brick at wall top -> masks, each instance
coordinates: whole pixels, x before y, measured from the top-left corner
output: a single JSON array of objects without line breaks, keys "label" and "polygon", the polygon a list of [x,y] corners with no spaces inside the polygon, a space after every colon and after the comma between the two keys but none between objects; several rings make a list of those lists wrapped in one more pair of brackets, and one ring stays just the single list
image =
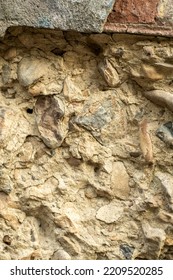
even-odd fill
[{"label": "brick at wall top", "polygon": [[173,36],[173,0],[93,0],[48,0],[31,0],[27,1],[19,0],[0,0],[0,37],[3,37],[7,29],[12,26],[30,26],[38,28],[44,28],[64,30],[73,30],[81,32],[93,33],[110,32],[119,32],[143,34],[148,34],[166,36]]},{"label": "brick at wall top", "polygon": [[103,30],[110,32],[121,32],[143,34],[148,34],[166,36],[173,36],[173,0],[151,0],[153,1],[147,0],[116,0],[112,11],[109,15],[106,23]]}]

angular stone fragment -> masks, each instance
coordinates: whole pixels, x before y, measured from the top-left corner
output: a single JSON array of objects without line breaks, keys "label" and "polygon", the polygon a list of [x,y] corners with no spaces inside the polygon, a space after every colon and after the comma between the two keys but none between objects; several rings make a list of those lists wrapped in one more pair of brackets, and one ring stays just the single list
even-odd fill
[{"label": "angular stone fragment", "polygon": [[4,64],[2,67],[2,80],[4,85],[8,84],[9,82],[10,84],[11,73],[11,69],[9,65],[8,64]]},{"label": "angular stone fragment", "polygon": [[140,122],[139,127],[139,133],[140,145],[142,152],[143,156],[145,160],[148,164],[152,164],[154,162],[153,155],[153,151],[151,139],[148,129],[148,121],[145,119],[144,119]]},{"label": "angular stone fragment", "polygon": [[157,17],[159,21],[163,24],[163,23],[168,25],[169,23],[172,27],[173,24],[172,19],[173,9],[172,4],[172,0],[160,0],[159,3],[158,7],[157,8]]},{"label": "angular stone fragment", "polygon": [[164,71],[166,71],[167,70],[172,72],[173,70],[173,64],[160,62],[155,63],[156,66]]},{"label": "angular stone fragment", "polygon": [[131,259],[134,251],[134,247],[131,246],[127,244],[121,244],[120,247],[120,249],[122,253],[126,260],[127,259]]},{"label": "angular stone fragment", "polygon": [[[149,64],[151,63],[149,60],[149,63],[143,63],[142,65],[137,63],[137,65],[135,62],[135,67],[132,65],[130,72],[131,74],[138,83],[140,80],[141,84],[144,79],[150,82],[156,82],[164,79],[165,75],[164,75],[163,71],[162,71],[155,66]],[[146,57],[147,52],[152,54],[151,50],[146,50],[145,53]]]},{"label": "angular stone fragment", "polygon": [[56,225],[64,230],[67,230],[65,231],[73,233],[77,232],[77,230],[74,223],[73,222],[69,217],[65,215],[62,215],[58,216],[58,214],[55,218],[55,223]]},{"label": "angular stone fragment", "polygon": [[66,236],[63,236],[58,239],[58,240],[67,253],[71,255],[77,255],[79,254],[81,250],[80,246],[77,242],[77,241],[72,238],[70,240],[70,238]]},{"label": "angular stone fragment", "polygon": [[158,214],[158,218],[163,221],[170,224],[173,224],[173,214],[171,214],[161,209]]},{"label": "angular stone fragment", "polygon": [[117,71],[113,66],[108,59],[104,59],[106,60],[100,62],[98,65],[100,72],[109,86],[112,87],[117,87],[119,85],[120,81],[119,76]]},{"label": "angular stone fragment", "polygon": [[123,207],[116,203],[117,202],[112,201],[111,203],[101,207],[97,212],[96,217],[97,219],[105,222],[106,223],[112,223],[117,221],[122,217],[123,213]]},{"label": "angular stone fragment", "polygon": [[173,207],[173,176],[170,175],[170,174],[163,172],[165,173],[158,171],[157,171],[155,175],[155,178],[159,179],[159,181],[164,190],[167,195],[169,199],[170,204],[172,204],[169,206]]},{"label": "angular stone fragment", "polygon": [[145,221],[142,224],[142,228],[145,236],[147,240],[147,243],[145,244],[145,248],[147,252],[147,255],[148,259],[158,258],[164,245],[166,237],[165,231],[163,229],[154,227],[151,227],[149,223]]},{"label": "angular stone fragment", "polygon": [[27,57],[22,59],[18,66],[18,77],[19,83],[23,86],[27,87],[31,85],[37,81],[46,74],[48,66],[45,62],[45,61],[35,58]]},{"label": "angular stone fragment", "polygon": [[145,97],[150,100],[154,103],[161,106],[168,108],[169,110],[173,112],[173,93],[162,90],[154,90],[150,91],[145,91],[144,94]]},{"label": "angular stone fragment", "polygon": [[105,99],[98,100],[96,103],[93,98],[88,100],[84,105],[83,112],[82,110],[81,114],[76,117],[75,116],[74,122],[78,125],[90,131],[93,136],[96,137],[100,136],[100,133],[103,127],[110,123],[112,119],[112,113],[113,115],[112,108],[112,104],[110,99],[105,100]]},{"label": "angular stone fragment", "polygon": [[13,184],[12,183],[12,182],[9,177],[9,176],[5,174],[5,176],[4,176],[0,174],[0,192],[2,192],[8,195],[9,194],[11,193]]},{"label": "angular stone fragment", "polygon": [[60,98],[52,96],[39,96],[37,100],[35,106],[36,121],[40,135],[43,141],[47,146],[51,148],[55,148],[59,147],[62,143],[67,133],[67,126],[63,121],[63,119],[65,111],[65,107],[63,102]]},{"label": "angular stone fragment", "polygon": [[169,146],[167,147],[173,148],[173,124],[170,120],[170,122],[168,122],[164,124],[163,124],[158,128],[156,132],[156,136],[161,140],[167,145]]},{"label": "angular stone fragment", "polygon": [[4,56],[5,61],[6,60],[11,60],[16,57],[17,53],[17,49],[14,47],[9,48],[5,53]]},{"label": "angular stone fragment", "polygon": [[64,82],[63,93],[66,99],[70,102],[78,102],[84,100],[84,98],[80,89],[80,88],[75,85],[70,78],[71,77],[67,77]]},{"label": "angular stone fragment", "polygon": [[113,165],[112,173],[111,178],[111,187],[114,195],[119,198],[122,199],[128,199],[130,191],[129,182],[129,177],[125,168],[124,164],[121,162],[114,162]]},{"label": "angular stone fragment", "polygon": [[34,96],[45,95],[47,94],[47,92],[46,88],[44,84],[40,82],[39,82],[34,85],[30,87],[29,88],[28,90],[30,94]]},{"label": "angular stone fragment", "polygon": [[142,223],[142,227],[144,234],[147,239],[156,240],[154,241],[159,241],[163,242],[165,239],[165,234],[164,230],[159,228],[151,227],[148,222],[147,223],[146,221]]},{"label": "angular stone fragment", "polygon": [[9,151],[14,151],[18,149],[24,142],[27,135],[31,133],[31,129],[26,120],[22,115],[19,109],[17,108],[4,106],[0,106],[0,148],[5,149]]}]

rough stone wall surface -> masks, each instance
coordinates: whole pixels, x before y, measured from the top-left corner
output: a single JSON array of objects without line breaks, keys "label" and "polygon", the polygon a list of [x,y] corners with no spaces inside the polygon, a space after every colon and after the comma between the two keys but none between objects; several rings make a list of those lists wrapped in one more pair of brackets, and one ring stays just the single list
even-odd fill
[{"label": "rough stone wall surface", "polygon": [[112,9],[115,0],[64,0],[30,0],[26,1],[20,0],[0,0],[0,36],[3,36],[7,28],[11,26],[29,26],[47,28],[51,28],[53,29],[58,28],[62,30],[74,30],[84,32],[100,32],[103,30],[103,26],[108,16]]},{"label": "rough stone wall surface", "polygon": [[173,259],[173,253],[173,129],[172,116],[173,106],[173,39],[139,36],[98,34],[84,35],[72,32],[50,31],[22,28],[10,28],[0,45],[0,251],[0,259]]}]

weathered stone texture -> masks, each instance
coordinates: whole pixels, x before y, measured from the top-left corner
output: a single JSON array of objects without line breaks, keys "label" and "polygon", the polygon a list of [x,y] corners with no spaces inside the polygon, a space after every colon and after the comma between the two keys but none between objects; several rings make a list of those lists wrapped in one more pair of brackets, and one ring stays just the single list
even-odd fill
[{"label": "weathered stone texture", "polygon": [[155,16],[157,12],[157,6],[159,2],[159,0],[152,0],[154,1],[146,0],[117,0],[115,3],[114,7],[112,12],[108,18],[108,22],[130,23],[154,23],[155,21]]},{"label": "weathered stone texture", "polygon": [[5,37],[0,43],[0,251],[0,259],[106,259],[173,259],[173,191],[172,156],[173,138],[172,107],[173,39],[140,36],[97,34],[84,34],[72,32],[53,31],[32,29],[18,27],[9,29]]},{"label": "weathered stone texture", "polygon": [[152,0],[154,1],[146,0],[116,0],[112,11],[108,17],[107,21],[105,25],[104,30],[110,32],[121,32],[143,34],[148,34],[165,36],[169,36],[173,37],[173,32],[172,28],[173,24],[173,0]]},{"label": "weathered stone texture", "polygon": [[173,25],[173,7],[172,3],[173,4],[172,0],[161,0],[158,5],[157,12],[157,19],[161,21],[163,23],[161,24],[165,24],[169,25],[167,24]]},{"label": "weathered stone texture", "polygon": [[87,32],[100,32],[103,30],[103,26],[111,10],[115,0],[73,0],[47,0],[44,1],[40,0],[35,1],[35,0],[24,1],[20,0],[6,0],[8,1],[0,0],[0,36],[2,36],[7,28],[11,26],[29,26],[55,29],[56,28],[63,30],[73,30]]}]

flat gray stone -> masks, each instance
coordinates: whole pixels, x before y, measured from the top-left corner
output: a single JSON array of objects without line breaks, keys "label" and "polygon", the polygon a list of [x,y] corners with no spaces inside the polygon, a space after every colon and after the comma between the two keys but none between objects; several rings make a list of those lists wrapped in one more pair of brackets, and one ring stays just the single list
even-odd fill
[{"label": "flat gray stone", "polygon": [[8,27],[13,26],[27,26],[41,28],[49,28],[53,29],[57,28],[63,30],[74,30],[82,32],[102,32],[105,21],[106,22],[107,18],[113,7],[115,0],[59,0],[30,0],[26,1],[20,0],[0,0],[0,36],[2,37]]}]

